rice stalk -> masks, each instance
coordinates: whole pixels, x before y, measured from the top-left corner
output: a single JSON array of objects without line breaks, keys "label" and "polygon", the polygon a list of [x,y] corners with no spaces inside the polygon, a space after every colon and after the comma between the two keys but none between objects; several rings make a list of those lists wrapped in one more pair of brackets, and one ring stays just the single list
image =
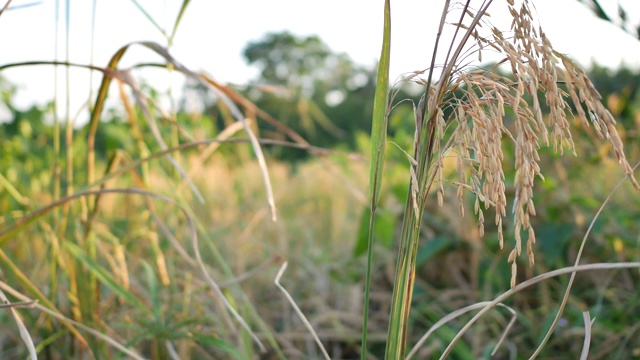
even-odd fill
[{"label": "rice stalk", "polygon": [[[89,65],[94,65],[95,45],[95,31],[97,8],[97,0],[93,0],[91,6],[91,23],[90,35],[89,58]],[[92,72],[89,77],[89,87],[88,98],[89,104],[93,98],[94,94],[94,88],[93,83],[94,77]]]},{"label": "rice stalk", "polygon": [[6,190],[9,195],[19,204],[22,206],[28,206],[30,203],[29,199],[21,194],[19,190],[4,176],[0,173],[0,187]]},{"label": "rice stalk", "polygon": [[214,87],[227,96],[230,100],[244,108],[246,114],[254,114],[274,127],[279,132],[288,136],[290,139],[299,144],[309,146],[310,144],[300,135],[292,129],[263,110],[259,108],[251,101],[230,87],[215,81],[215,80],[205,74],[200,73],[199,76],[210,85]]},{"label": "rice stalk", "polygon": [[209,89],[214,93],[219,96],[224,104],[231,112],[234,118],[243,125],[251,144],[257,159],[261,171],[268,202],[271,211],[272,219],[275,222],[277,218],[276,204],[274,199],[272,187],[269,176],[265,158],[260,146],[258,139],[247,123],[244,115],[242,114],[233,101],[215,87],[212,86],[197,74],[176,61],[168,52],[166,49],[153,42],[140,42],[139,44],[151,49],[170,63],[179,71],[191,79],[196,81]]}]

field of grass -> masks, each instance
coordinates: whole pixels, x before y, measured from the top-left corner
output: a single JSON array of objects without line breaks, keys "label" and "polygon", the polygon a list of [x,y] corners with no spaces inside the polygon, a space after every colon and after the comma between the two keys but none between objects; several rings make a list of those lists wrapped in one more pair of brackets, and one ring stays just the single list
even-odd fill
[{"label": "field of grass", "polygon": [[[576,91],[549,81],[555,70],[530,70],[540,85],[518,94],[514,89],[532,78],[485,77],[481,72],[459,73],[443,86],[424,80],[426,101],[391,113],[384,73],[391,24],[385,23],[372,136],[358,133],[356,148],[320,149],[309,145],[288,127],[264,113],[237,91],[182,66],[164,47],[153,43],[134,43],[115,54],[106,68],[93,67],[105,77],[89,108],[89,124],[74,128],[71,118],[57,119],[54,106],[22,110],[12,107],[12,90],[2,87],[3,101],[13,120],[0,128],[0,298],[5,304],[0,316],[0,358],[85,359],[149,358],[154,359],[370,359],[404,357],[416,345],[414,359],[438,359],[475,314],[486,311],[449,351],[449,359],[526,359],[541,346],[540,359],[568,359],[588,353],[590,359],[640,359],[640,298],[638,264],[640,260],[640,197],[628,181],[612,192],[629,171],[616,139],[619,130],[630,164],[640,159],[636,128],[623,129],[596,116],[589,129],[579,119],[581,109],[607,114],[579,70],[568,72],[566,84],[581,83]],[[196,114],[160,106],[158,91],[139,85],[138,74],[117,65],[129,47],[146,47],[165,59],[168,73],[178,73],[216,97],[212,112]],[[538,93],[546,99],[579,91],[578,107],[563,109],[578,116],[533,115]],[[566,124],[572,126],[572,140],[561,130],[550,137],[578,155],[561,157],[544,145],[538,151],[538,132],[553,122],[556,130]],[[515,256],[520,227],[526,231],[529,221],[536,239],[529,238],[535,256]],[[501,116],[487,96],[498,93],[518,107]],[[533,169],[522,176],[523,159],[543,169],[545,180],[535,178]],[[481,183],[461,187],[466,172],[480,175]],[[294,161],[283,160],[287,151],[308,152]],[[505,188],[494,192],[480,185],[504,181]],[[494,127],[498,136],[480,137],[482,127]],[[560,307],[564,310],[549,338],[545,338]],[[516,66],[528,67],[501,42]],[[569,280],[575,259],[586,266]],[[366,344],[362,346],[363,314],[367,314]],[[499,225],[493,219],[501,207],[507,209]],[[598,139],[594,126],[605,132],[609,143]],[[500,150],[501,162],[484,154]],[[107,95],[118,104],[105,110]],[[476,200],[487,192],[494,201]],[[531,117],[519,123],[518,111]],[[466,151],[470,166],[460,165]],[[4,64],[0,69],[33,64]],[[171,33],[178,27],[185,1]],[[87,66],[50,62],[71,67]],[[404,319],[395,325],[395,314]]]},{"label": "field of grass", "polygon": [[[145,187],[161,195],[174,198],[191,213],[197,225],[203,261],[223,292],[270,350],[262,355],[233,320],[192,263],[194,258],[185,221],[178,206],[159,200],[148,201],[136,194],[104,194],[90,239],[83,239],[81,219],[69,224],[68,238],[57,238],[48,216],[25,228],[3,246],[3,282],[33,299],[37,288],[64,315],[84,323],[151,358],[225,358],[315,358],[321,356],[311,336],[273,281],[284,260],[290,264],[281,281],[297,302],[334,359],[357,357],[363,296],[364,258],[352,255],[366,204],[367,163],[339,156],[319,157],[293,165],[272,160],[268,161],[279,219],[272,223],[258,167],[252,159],[230,161],[219,155],[202,164],[190,153],[182,159],[206,203],[198,203],[186,188],[176,193],[177,183],[157,164],[151,163]],[[443,207],[431,206],[428,211],[437,216],[424,224],[411,325],[411,343],[443,317],[476,302],[490,300],[508,288],[510,272],[505,253],[497,248],[497,234],[490,229],[480,239],[472,216],[460,219],[453,191]],[[521,266],[520,282],[572,262],[588,223],[621,174],[613,160],[599,159],[592,165],[557,159],[547,165],[557,170],[556,179],[544,182],[537,201],[542,205],[535,224],[538,235],[537,263],[532,268]],[[592,358],[632,358],[637,355],[638,278],[637,270],[585,272],[578,276],[561,324],[543,356],[556,359],[579,356],[584,335],[581,311],[589,311],[595,319],[592,337]],[[622,187],[601,216],[583,254],[583,263],[637,261],[640,254],[637,241],[638,201],[630,187]],[[519,358],[531,350],[560,302],[568,277],[548,279],[506,301],[519,313],[498,358]],[[19,310],[43,358],[83,357],[89,351],[81,343],[95,343],[90,334],[74,335],[60,322],[34,310]],[[394,247],[378,245],[376,249],[369,337],[373,354],[382,350],[392,290]],[[491,350],[509,320],[509,313],[497,311],[482,319],[453,351],[456,358],[474,358]],[[440,352],[468,317],[464,317],[437,331],[419,353],[418,358],[430,358]],[[2,357],[15,358],[26,352],[8,312],[3,315]],[[33,209],[45,206],[52,197],[46,192],[29,192],[21,186],[17,187]],[[401,217],[400,202],[390,189],[383,194],[381,209]],[[119,352],[99,342],[89,347],[96,357],[115,358]],[[108,182],[108,188],[138,188],[133,177],[125,176]],[[168,241],[159,224],[164,224],[187,254],[185,259]],[[81,217],[85,204],[77,200],[68,211]],[[82,248],[90,240],[96,251],[93,257]],[[26,281],[12,269],[20,269]]]}]

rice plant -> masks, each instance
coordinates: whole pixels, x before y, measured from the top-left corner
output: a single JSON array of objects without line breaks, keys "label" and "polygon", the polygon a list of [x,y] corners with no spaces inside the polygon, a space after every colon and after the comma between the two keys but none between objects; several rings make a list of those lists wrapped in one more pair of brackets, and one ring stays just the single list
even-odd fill
[{"label": "rice plant", "polygon": [[[389,359],[405,358],[409,316],[414,285],[418,244],[426,203],[432,190],[436,191],[436,201],[442,207],[445,189],[443,174],[445,157],[455,157],[458,178],[455,182],[460,216],[465,216],[464,193],[472,193],[475,199],[472,213],[476,217],[479,233],[483,234],[486,212],[497,227],[500,247],[504,247],[505,239],[513,238],[508,260],[512,268],[511,287],[516,287],[517,257],[525,252],[530,266],[534,264],[535,231],[531,224],[531,217],[537,215],[532,193],[537,179],[544,180],[540,162],[539,148],[551,146],[560,154],[567,151],[576,155],[570,129],[574,118],[585,127],[593,127],[598,137],[609,142],[620,166],[636,190],[640,190],[625,156],[614,118],[602,104],[600,96],[582,69],[567,56],[555,50],[541,27],[537,23],[533,2],[508,0],[505,4],[511,16],[511,28],[506,31],[491,25],[488,11],[494,1],[488,0],[481,2],[459,2],[443,1],[443,9],[431,61],[426,70],[413,73],[407,79],[424,86],[423,94],[415,110],[415,132],[413,149],[406,154],[409,165],[407,177],[409,190],[405,206],[396,270],[385,357]],[[390,42],[390,1],[386,1],[383,42],[373,123],[372,163],[370,172],[371,224],[374,219],[380,188],[386,143],[386,120],[391,110],[388,98],[388,70]],[[513,234],[503,235],[503,224],[508,219],[504,155],[502,150],[507,145],[515,148],[514,179],[515,194],[512,200]],[[498,65],[487,68],[472,67],[470,58],[482,59],[485,52],[492,52],[500,57]],[[454,27],[451,43],[440,45],[440,38],[446,26]],[[365,306],[362,359],[366,353],[367,308]],[[499,66],[507,69],[511,76],[505,76],[494,70]],[[549,107],[549,116],[543,116],[542,107]],[[444,54],[444,62],[436,64],[436,58]],[[371,238],[370,234],[369,264],[371,268]]]}]

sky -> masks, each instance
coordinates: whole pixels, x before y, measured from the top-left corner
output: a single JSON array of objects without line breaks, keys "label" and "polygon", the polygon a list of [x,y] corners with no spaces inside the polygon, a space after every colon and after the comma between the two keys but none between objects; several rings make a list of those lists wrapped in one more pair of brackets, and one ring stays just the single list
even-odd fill
[{"label": "sky", "polygon": [[[241,54],[247,43],[261,38],[265,33],[287,30],[297,35],[317,35],[334,51],[347,53],[355,62],[368,66],[374,65],[380,53],[384,0],[265,0],[191,0],[172,44],[170,51],[177,60],[193,70],[203,70],[221,82],[241,84],[256,76],[257,71],[246,64]],[[35,5],[5,12],[0,18],[0,64],[37,60],[52,60],[56,58],[64,60],[67,52],[67,14],[69,35],[68,52],[70,61],[105,66],[113,54],[122,46],[135,41],[154,41],[166,46],[168,40],[136,6],[136,1],[162,28],[171,29],[183,0],[71,0],[65,1],[43,0]],[[585,67],[593,62],[610,67],[617,67],[622,63],[634,68],[640,68],[640,42],[611,24],[598,19],[583,5],[576,0],[537,0],[535,4],[540,23],[557,50],[570,55]],[[391,78],[395,79],[402,74],[427,68],[441,11],[441,1],[427,0],[391,0],[392,26]],[[20,107],[53,99],[55,70],[49,66],[6,69],[0,75],[20,86],[16,101]],[[88,70],[75,69],[70,72],[70,110],[77,112],[88,97],[90,83]],[[143,47],[134,47],[125,56],[121,64],[127,66],[140,62],[157,62],[161,58]],[[154,70],[143,75],[161,87],[181,80],[167,77],[166,72]],[[490,10],[494,23],[504,22],[506,11],[504,0],[495,0]],[[620,0],[640,22],[640,1]],[[66,75],[63,69],[58,69],[58,97],[64,101]],[[603,5],[615,15],[617,0],[602,0]],[[29,4],[39,0],[13,0],[12,6]],[[99,77],[96,73],[93,80],[93,89],[99,85]],[[95,3],[95,20],[91,11]]]}]

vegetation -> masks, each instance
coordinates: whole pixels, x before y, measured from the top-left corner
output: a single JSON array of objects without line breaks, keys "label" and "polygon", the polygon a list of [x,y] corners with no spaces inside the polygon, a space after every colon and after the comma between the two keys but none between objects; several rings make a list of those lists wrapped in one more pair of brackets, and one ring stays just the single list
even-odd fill
[{"label": "vegetation", "polygon": [[[632,181],[618,182],[633,173],[626,159],[639,159],[637,73],[626,68],[614,71],[594,66],[589,75],[553,50],[542,32],[531,27],[535,20],[526,0],[520,8],[510,4],[515,21],[512,38],[493,28],[480,10],[454,4],[453,13],[464,16],[441,30],[459,32],[445,63],[411,75],[398,87],[387,88],[391,22],[387,18],[378,72],[354,64],[346,55],[333,53],[319,38],[275,32],[246,45],[245,58],[261,70],[258,79],[235,89],[182,66],[169,50],[189,1],[184,2],[172,29],[166,29],[167,44],[137,43],[122,47],[104,69],[60,61],[47,64],[100,71],[104,79],[89,108],[89,123],[79,127],[56,115],[57,103],[20,110],[14,106],[15,87],[0,79],[1,102],[12,119],[0,125],[0,298],[5,304],[1,317],[0,358],[95,358],[210,359],[405,358],[528,358],[534,353],[543,358],[627,359],[640,357],[638,246],[640,203]],[[174,106],[161,107],[164,90],[147,87],[137,70],[147,65],[182,74],[187,82]],[[490,49],[503,53],[506,66],[465,67],[461,56],[473,42],[473,56]],[[166,61],[161,64],[139,64],[128,70],[118,65],[130,47],[148,47]],[[201,102],[203,111],[193,112],[186,103]],[[0,71],[16,66],[43,66],[32,64],[0,64]],[[563,149],[578,156],[559,157]],[[423,91],[413,97],[416,82]]]}]

